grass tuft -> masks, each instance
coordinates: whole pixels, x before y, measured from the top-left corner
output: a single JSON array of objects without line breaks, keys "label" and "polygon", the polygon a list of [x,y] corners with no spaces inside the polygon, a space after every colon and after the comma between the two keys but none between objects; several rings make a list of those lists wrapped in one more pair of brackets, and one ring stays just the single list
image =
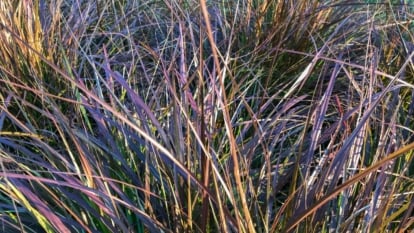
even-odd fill
[{"label": "grass tuft", "polygon": [[4,1],[0,3],[0,156],[0,229],[4,232],[317,232],[409,232],[414,230],[413,214],[414,164],[413,160],[414,98],[414,5],[407,1],[266,1],[134,1],[85,0],[77,1]]}]

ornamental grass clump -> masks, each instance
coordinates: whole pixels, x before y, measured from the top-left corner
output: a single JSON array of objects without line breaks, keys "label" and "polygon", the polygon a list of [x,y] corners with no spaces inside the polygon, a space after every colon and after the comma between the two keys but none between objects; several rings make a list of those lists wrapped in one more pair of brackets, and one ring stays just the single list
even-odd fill
[{"label": "ornamental grass clump", "polygon": [[414,168],[413,162],[414,94],[414,4],[396,1],[261,1],[111,1],[107,0],[53,1],[5,1],[0,2],[0,227],[3,232],[345,232],[408,232],[414,230],[413,208]]}]

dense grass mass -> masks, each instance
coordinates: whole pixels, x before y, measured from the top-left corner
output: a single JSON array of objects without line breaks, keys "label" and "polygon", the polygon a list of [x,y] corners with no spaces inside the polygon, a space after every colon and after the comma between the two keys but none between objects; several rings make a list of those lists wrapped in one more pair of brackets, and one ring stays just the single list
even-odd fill
[{"label": "dense grass mass", "polygon": [[2,0],[0,7],[0,232],[340,232],[414,232],[414,62],[414,1],[392,1],[242,0],[238,1],[198,0],[59,0]]}]

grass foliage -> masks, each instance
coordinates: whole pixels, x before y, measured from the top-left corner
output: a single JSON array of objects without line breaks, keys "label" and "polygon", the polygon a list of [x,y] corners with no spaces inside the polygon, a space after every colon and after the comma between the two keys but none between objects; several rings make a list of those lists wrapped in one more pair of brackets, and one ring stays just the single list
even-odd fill
[{"label": "grass foliage", "polygon": [[0,7],[0,232],[334,232],[408,232],[414,230],[414,143],[414,3],[410,1],[326,1],[308,0],[286,1],[254,0],[227,1],[183,0],[119,0],[58,0],[2,0]]}]

